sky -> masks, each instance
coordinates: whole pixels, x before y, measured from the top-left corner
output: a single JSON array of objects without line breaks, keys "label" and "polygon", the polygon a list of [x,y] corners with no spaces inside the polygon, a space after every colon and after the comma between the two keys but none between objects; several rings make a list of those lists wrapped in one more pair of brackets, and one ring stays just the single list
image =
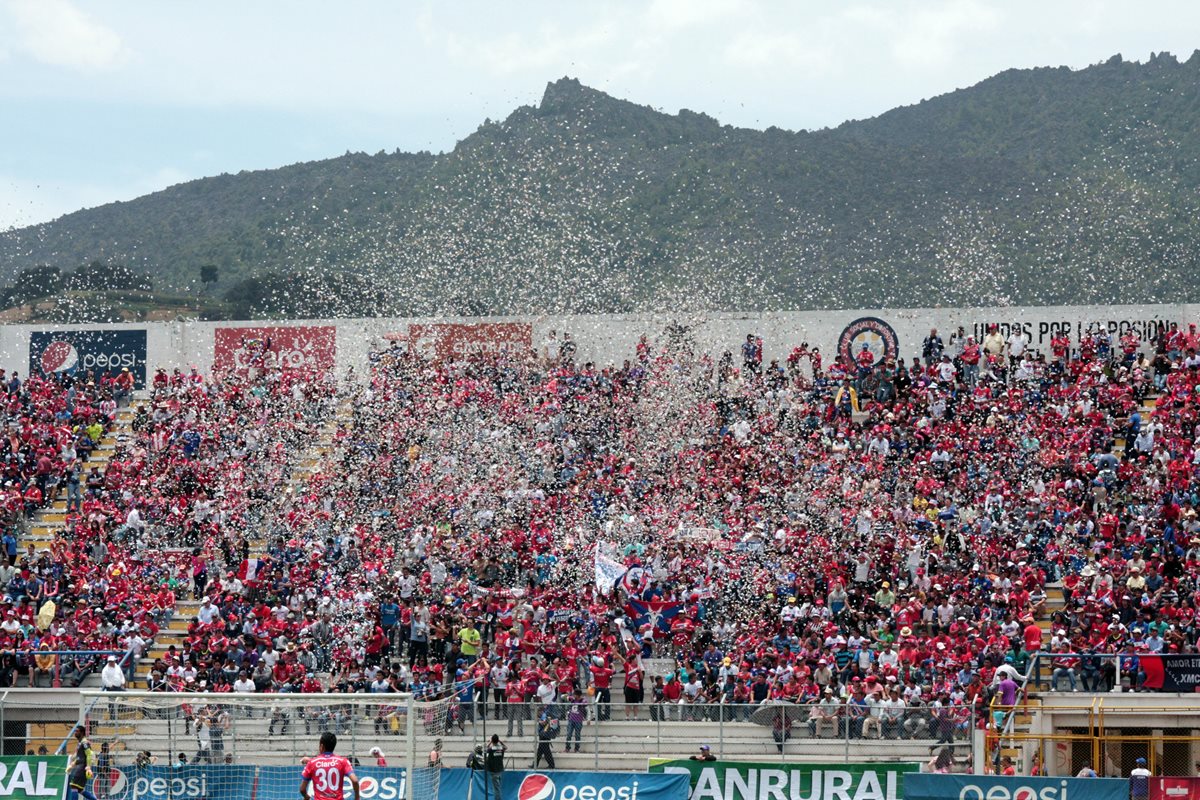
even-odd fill
[{"label": "sky", "polygon": [[1063,65],[1080,69],[1118,54],[1142,62],[1153,52],[1169,51],[1184,60],[1200,46],[1200,2],[1087,0],[779,0],[581,0],[546,2],[407,2],[403,0],[0,0],[0,230],[43,222],[80,208],[129,199],[195,178],[337,156],[349,151],[447,151],[487,119],[502,119],[519,105],[536,104],[548,82],[567,75],[619,97],[672,113],[686,107],[740,127],[798,129],[833,126],[974,84],[1005,69]]}]

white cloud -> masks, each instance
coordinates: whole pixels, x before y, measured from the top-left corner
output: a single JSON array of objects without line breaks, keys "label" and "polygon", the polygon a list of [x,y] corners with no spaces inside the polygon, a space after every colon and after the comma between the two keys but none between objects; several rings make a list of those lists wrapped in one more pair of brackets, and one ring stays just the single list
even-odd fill
[{"label": "white cloud", "polygon": [[125,60],[128,53],[117,33],[89,16],[68,0],[7,0],[4,6],[14,25],[17,38],[15,46],[38,61],[46,64],[82,70],[107,69],[117,66]]},{"label": "white cloud", "polygon": [[534,35],[511,33],[499,36],[461,36],[451,33],[446,36],[446,52],[456,60],[478,63],[494,75],[509,75],[523,72],[560,71],[564,63],[572,63],[603,46],[611,38],[611,30],[594,28],[567,33],[554,26],[542,26]]},{"label": "white cloud", "polygon": [[65,214],[115,201],[127,201],[192,179],[198,176],[167,165],[118,182],[102,184],[81,180],[32,180],[0,173],[0,235],[7,229],[23,227],[49,221]]},{"label": "white cloud", "polygon": [[745,10],[745,4],[740,0],[654,0],[646,11],[645,20],[647,25],[651,30],[676,29],[712,23],[731,16]]},{"label": "white cloud", "polygon": [[807,70],[809,74],[825,72],[834,61],[835,55],[829,41],[823,42],[794,32],[755,30],[742,33],[734,37],[726,47],[724,52],[725,60],[732,65],[754,67],[772,67],[780,65]]},{"label": "white cloud", "polygon": [[899,21],[899,29],[891,49],[897,61],[904,65],[919,67],[936,67],[948,64],[963,47],[971,46],[970,35],[995,30],[1002,16],[997,9],[974,0],[948,0],[938,7],[923,7]]}]

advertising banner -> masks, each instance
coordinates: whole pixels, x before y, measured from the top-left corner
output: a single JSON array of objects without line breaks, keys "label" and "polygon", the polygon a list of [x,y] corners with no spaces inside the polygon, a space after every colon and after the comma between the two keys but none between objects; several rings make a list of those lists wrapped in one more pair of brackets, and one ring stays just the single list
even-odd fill
[{"label": "advertising banner", "polygon": [[0,800],[58,800],[64,797],[67,783],[66,776],[67,756],[5,756],[0,758]]},{"label": "advertising banner", "polygon": [[406,340],[411,350],[427,358],[438,361],[455,361],[475,354],[494,355],[504,352],[523,354],[532,349],[532,323],[492,323],[448,324],[421,324],[409,326],[407,336],[389,334],[387,338]]},{"label": "advertising banner", "polygon": [[[178,767],[156,765],[139,769],[132,767],[113,768],[105,772],[97,769],[93,782],[93,793],[108,800],[252,800],[257,768],[253,766],[215,765],[193,765]],[[291,788],[293,798],[298,784],[298,767],[297,780]]]},{"label": "advertising banner", "polygon": [[1200,800],[1200,778],[1192,777],[1154,777],[1149,780],[1149,800]]},{"label": "advertising banner", "polygon": [[332,326],[274,326],[270,327],[217,327],[214,331],[213,367],[215,371],[245,371],[253,367],[270,369],[323,371],[334,369],[336,353],[336,328]]},{"label": "advertising banner", "polygon": [[1124,779],[1047,777],[917,774],[905,778],[905,797],[909,800],[1072,800],[1129,800],[1129,781]]},{"label": "advertising banner", "polygon": [[146,380],[147,332],[143,330],[114,330],[87,329],[83,330],[35,331],[30,334],[30,360],[29,373],[35,375],[72,374],[82,377],[91,372],[98,378],[108,374],[115,375],[127,368],[133,377],[135,388],[144,388]]},{"label": "advertising banner", "polygon": [[1200,690],[1200,656],[1184,654],[1167,654],[1165,655],[1143,655],[1138,657],[1138,666],[1146,675],[1143,687],[1170,692],[1194,693]]},{"label": "advertising banner", "polygon": [[[609,772],[579,772],[556,770],[544,773],[532,771],[507,771],[503,773],[500,800],[688,800],[688,781],[685,775]],[[439,793],[440,800],[466,800],[473,774],[468,769],[447,769],[442,772]],[[488,775],[483,771],[475,772],[473,797],[482,800]]]},{"label": "advertising banner", "polygon": [[907,789],[908,776],[920,770],[918,763],[864,763],[808,764],[737,762],[650,759],[649,772],[686,775],[691,786],[690,800],[773,800],[778,797],[797,798],[843,798],[847,800],[896,800],[913,796]]}]

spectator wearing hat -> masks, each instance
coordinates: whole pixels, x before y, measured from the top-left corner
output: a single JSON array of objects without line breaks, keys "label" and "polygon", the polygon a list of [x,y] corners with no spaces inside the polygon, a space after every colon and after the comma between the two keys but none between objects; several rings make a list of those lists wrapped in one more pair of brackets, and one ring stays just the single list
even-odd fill
[{"label": "spectator wearing hat", "polygon": [[1130,794],[1131,800],[1147,800],[1150,793],[1149,788],[1151,774],[1147,767],[1147,763],[1146,759],[1142,757],[1138,757],[1135,761],[1135,766],[1130,773]]},{"label": "spectator wearing hat", "polygon": [[699,752],[690,756],[690,760],[704,762],[715,762],[717,759],[711,752],[710,746],[706,744],[702,744],[699,748]]},{"label": "spectator wearing hat", "polygon": [[567,722],[564,752],[572,752],[572,741],[574,744],[574,752],[580,752],[582,727],[586,717],[587,709],[587,702],[580,688],[575,687],[567,704],[566,722]]},{"label": "spectator wearing hat", "polygon": [[816,738],[821,737],[824,730],[840,738],[844,734],[842,715],[842,706],[834,695],[833,687],[827,686],[823,690],[822,698],[814,706],[809,717],[808,724],[811,737]]},{"label": "spectator wearing hat", "polygon": [[101,673],[101,686],[103,691],[122,691],[125,689],[126,677],[119,665],[116,655],[109,655],[106,660],[106,664]]}]

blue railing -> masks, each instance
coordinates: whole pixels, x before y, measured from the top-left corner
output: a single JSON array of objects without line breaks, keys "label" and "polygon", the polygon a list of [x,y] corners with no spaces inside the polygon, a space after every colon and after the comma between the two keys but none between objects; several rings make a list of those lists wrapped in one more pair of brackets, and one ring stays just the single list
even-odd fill
[{"label": "blue railing", "polygon": [[[77,654],[99,656],[120,655],[118,665],[126,675],[127,681],[135,659],[135,649],[131,648],[123,653],[120,651],[56,651],[62,654]],[[75,727],[84,726],[86,731],[87,721],[95,706],[101,698],[95,698],[86,708],[81,711],[79,719]],[[74,731],[73,729],[55,751],[55,755],[61,755],[66,753]]]}]

